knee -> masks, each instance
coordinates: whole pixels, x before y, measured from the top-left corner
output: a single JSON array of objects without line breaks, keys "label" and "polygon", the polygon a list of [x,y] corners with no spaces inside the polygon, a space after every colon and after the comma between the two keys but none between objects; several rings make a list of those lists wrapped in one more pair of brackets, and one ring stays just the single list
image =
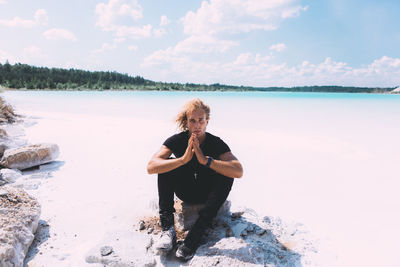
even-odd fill
[{"label": "knee", "polygon": [[223,192],[227,194],[229,194],[233,184],[233,178],[231,178],[224,176],[220,174],[217,174],[216,178],[215,176],[216,181],[215,186],[217,191]]}]

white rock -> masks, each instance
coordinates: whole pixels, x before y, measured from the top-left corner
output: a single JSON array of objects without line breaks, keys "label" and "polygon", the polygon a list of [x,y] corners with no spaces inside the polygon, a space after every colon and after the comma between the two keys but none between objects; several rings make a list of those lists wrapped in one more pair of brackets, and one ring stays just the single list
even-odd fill
[{"label": "white rock", "polygon": [[[239,218],[233,219],[229,213],[218,218],[215,227],[208,230],[203,242],[197,250],[193,259],[185,263],[176,259],[173,252],[168,254],[158,254],[152,241],[153,234],[149,234],[145,231],[138,231],[136,226],[120,232],[108,233],[100,245],[92,249],[86,258],[86,262],[109,267],[114,266],[197,266],[275,266],[286,267],[309,266],[321,266],[312,259],[318,250],[314,248],[313,243],[306,231],[298,231],[294,234],[293,228],[298,229],[299,225],[285,224],[278,218],[268,217],[268,224],[254,212],[247,210],[242,212]],[[111,255],[104,257],[100,255],[99,248],[106,244],[113,247],[114,251]],[[240,232],[247,232],[246,239],[240,236]],[[254,231],[248,233],[245,228]],[[231,232],[227,237],[227,230]],[[256,234],[263,232],[262,236]]]},{"label": "white rock", "polygon": [[18,148],[8,149],[5,151],[3,157],[0,162],[0,165],[4,166],[8,168],[21,170],[25,169],[42,164],[52,161],[58,157],[59,153],[59,149],[57,145],[53,144],[42,143],[40,144],[32,145]]},{"label": "white rock", "polygon": [[256,234],[260,236],[266,233],[266,230],[262,228],[257,228],[255,232]]},{"label": "white rock", "polygon": [[22,176],[22,174],[19,170],[7,169],[1,169],[0,172],[2,180],[3,180],[8,183],[14,183],[18,178]]},{"label": "white rock", "polygon": [[[304,236],[293,236],[286,233],[289,227],[282,224],[280,220],[270,219],[276,227],[273,232],[269,229],[261,236],[254,233],[247,233],[246,228],[255,232],[259,229],[266,227],[262,219],[255,213],[250,210],[242,212],[240,218],[232,219],[230,215],[218,218],[219,223],[207,231],[204,241],[197,250],[194,257],[184,265],[187,266],[279,266],[283,267],[306,266],[314,266],[310,259],[309,254],[315,254],[315,251],[310,240],[305,239]],[[156,257],[157,263],[161,263],[162,266],[179,266],[183,264],[174,257],[170,255],[157,255],[155,251],[151,247],[148,251]],[[286,239],[290,242],[296,243],[296,249],[288,249],[287,244],[281,242],[278,236]],[[226,229],[232,229],[234,236],[226,236]],[[245,238],[240,235],[241,233],[246,234]]]},{"label": "white rock", "polygon": [[22,266],[27,251],[34,238],[34,233],[37,229],[40,213],[40,206],[37,200],[29,195],[24,191],[20,189],[11,187],[1,187],[3,191],[7,191],[7,194],[1,194],[0,199],[0,266]]},{"label": "white rock", "polygon": [[102,256],[106,256],[112,253],[113,252],[113,248],[110,246],[104,246],[100,248],[100,253]]}]

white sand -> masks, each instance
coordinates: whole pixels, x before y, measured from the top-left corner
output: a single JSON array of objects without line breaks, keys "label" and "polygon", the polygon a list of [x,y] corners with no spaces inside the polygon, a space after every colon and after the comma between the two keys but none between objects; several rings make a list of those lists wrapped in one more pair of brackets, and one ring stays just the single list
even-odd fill
[{"label": "white sand", "polygon": [[[209,101],[215,112],[208,129],[226,140],[245,167],[245,177],[235,183],[231,198],[236,205],[243,205],[256,209],[260,214],[280,217],[284,220],[303,223],[310,232],[310,238],[317,238],[320,256],[324,266],[400,266],[400,260],[396,255],[400,233],[400,215],[397,211],[400,198],[397,192],[399,187],[398,174],[400,125],[387,112],[364,113],[372,107],[360,105],[360,109],[348,106],[331,110],[323,110],[324,104],[313,106],[286,106],[270,104],[271,113],[256,113],[263,106],[255,103],[252,117],[240,107],[227,112],[223,108],[228,105],[213,98]],[[88,112],[72,112],[70,107],[56,109],[44,101],[40,109],[13,95],[6,95],[21,113],[36,117],[27,120],[38,122],[26,129],[26,135],[30,142],[54,142],[60,146],[61,154],[59,160],[66,163],[53,173],[53,177],[42,181],[39,189],[29,191],[40,199],[42,206],[42,219],[50,225],[50,237],[37,248],[41,251],[29,262],[30,266],[85,266],[84,255],[107,233],[130,227],[136,222],[137,217],[147,212],[149,202],[156,197],[156,176],[147,175],[145,168],[150,157],[160,146],[164,139],[176,131],[171,119],[177,108],[165,111],[146,109],[136,117],[128,115],[95,115],[97,108],[102,106],[103,102],[85,103]]]}]

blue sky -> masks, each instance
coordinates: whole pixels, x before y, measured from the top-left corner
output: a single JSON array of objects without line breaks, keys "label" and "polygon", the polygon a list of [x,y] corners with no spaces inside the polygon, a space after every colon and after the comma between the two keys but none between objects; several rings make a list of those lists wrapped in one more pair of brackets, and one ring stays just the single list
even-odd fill
[{"label": "blue sky", "polygon": [[0,62],[19,62],[41,66],[116,71],[157,81],[173,82],[220,83],[236,85],[269,86],[335,85],[396,87],[400,85],[400,2],[396,0],[373,1],[369,0],[327,0],[323,1],[293,0],[214,0],[203,1],[171,0],[106,0],[100,1],[0,0]]}]

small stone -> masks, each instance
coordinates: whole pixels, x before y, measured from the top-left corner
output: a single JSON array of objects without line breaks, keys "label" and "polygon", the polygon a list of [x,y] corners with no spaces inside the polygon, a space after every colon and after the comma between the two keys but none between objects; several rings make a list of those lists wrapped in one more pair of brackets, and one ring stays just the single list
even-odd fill
[{"label": "small stone", "polygon": [[245,229],[239,234],[243,237],[247,237],[247,231]]},{"label": "small stone", "polygon": [[244,213],[245,212],[241,211],[239,212],[234,212],[231,214],[231,218],[233,219],[237,219],[241,217]]},{"label": "small stone", "polygon": [[248,224],[247,228],[246,226],[246,231],[249,232],[253,232],[254,230],[254,225],[252,224]]},{"label": "small stone", "polygon": [[147,233],[150,234],[152,233],[154,229],[151,227],[149,229],[148,227]]},{"label": "small stone", "polygon": [[113,248],[110,246],[104,246],[100,248],[100,252],[102,256],[106,256],[111,254],[113,252]]},{"label": "small stone", "polygon": [[266,215],[263,219],[263,222],[269,224],[271,223],[271,219],[267,216]]},{"label": "small stone", "polygon": [[215,266],[219,264],[220,262],[219,258],[218,258],[216,259],[215,259],[212,265]]},{"label": "small stone", "polygon": [[228,237],[233,237],[234,235],[234,234],[231,228],[226,228],[225,236]]},{"label": "small stone", "polygon": [[261,236],[266,233],[266,230],[262,228],[257,228],[255,232],[257,235]]},{"label": "small stone", "polygon": [[145,229],[145,225],[144,221],[140,220],[142,221],[139,221],[139,230],[144,230]]}]

